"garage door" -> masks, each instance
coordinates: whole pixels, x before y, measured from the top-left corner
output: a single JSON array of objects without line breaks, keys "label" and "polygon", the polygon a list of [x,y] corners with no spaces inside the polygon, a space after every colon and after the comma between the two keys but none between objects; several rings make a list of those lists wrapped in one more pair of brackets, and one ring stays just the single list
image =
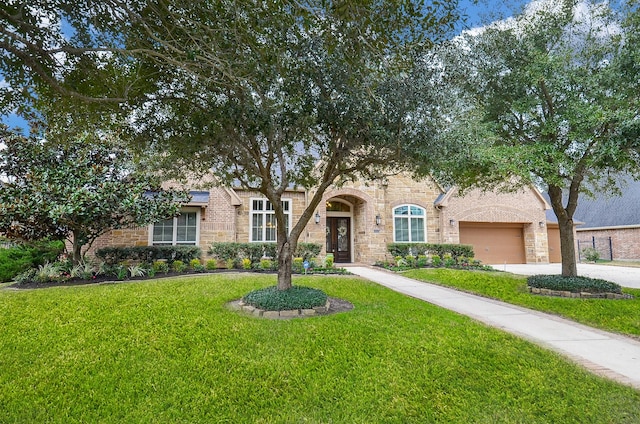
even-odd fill
[{"label": "garage door", "polygon": [[548,243],[549,251],[549,259],[550,263],[560,263],[562,262],[561,258],[560,241],[559,229],[556,225],[555,227],[548,225],[547,230]]},{"label": "garage door", "polygon": [[460,222],[460,243],[474,246],[475,258],[486,264],[496,264],[509,263],[518,264],[526,263],[523,232],[523,224],[507,224]]}]

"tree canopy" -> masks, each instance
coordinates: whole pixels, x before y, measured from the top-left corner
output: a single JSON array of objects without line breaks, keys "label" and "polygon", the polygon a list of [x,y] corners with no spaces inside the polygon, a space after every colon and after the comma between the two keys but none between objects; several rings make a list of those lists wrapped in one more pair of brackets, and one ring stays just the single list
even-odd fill
[{"label": "tree canopy", "polygon": [[158,179],[149,172],[137,169],[131,154],[114,140],[85,133],[72,140],[61,142],[17,135],[3,127],[0,131],[0,141],[5,147],[0,150],[0,175],[3,181],[0,187],[0,232],[11,238],[30,241],[43,239],[68,240],[72,245],[73,260],[77,263],[83,254],[99,236],[111,230],[149,224],[178,214],[180,205],[190,200],[187,192],[172,190],[163,190]]},{"label": "tree canopy", "polygon": [[[422,151],[436,152],[430,110],[410,77],[414,59],[451,35],[459,18],[457,1],[441,2],[363,0],[344,2],[317,0],[269,2],[238,0],[176,3],[112,0],[101,2],[60,0],[36,1],[28,6],[2,6],[0,20],[5,26],[0,32],[1,72],[11,75],[3,100],[5,106],[40,111],[43,102],[56,101],[59,109],[109,114],[108,122],[123,125],[130,144],[157,158],[157,164],[179,171],[206,172],[213,170],[221,183],[236,184],[261,192],[274,206],[278,230],[279,288],[291,286],[291,257],[298,239],[329,186],[358,176],[377,177],[390,168],[403,166],[413,146],[423,144]],[[314,187],[315,192],[301,218],[287,233],[280,198],[292,186]],[[56,110],[46,120],[61,120]],[[21,92],[27,87],[33,87],[33,94]],[[124,116],[125,121],[112,118],[116,114]],[[64,36],[65,26],[72,35]]]},{"label": "tree canopy", "polygon": [[458,77],[451,89],[460,99],[450,129],[442,134],[443,138],[454,137],[466,141],[466,147],[458,152],[448,169],[460,184],[493,187],[507,180],[538,184],[547,190],[560,227],[563,276],[577,275],[573,232],[573,217],[579,196],[594,185],[604,191],[616,181],[609,177],[620,172],[640,176],[640,159],[638,73],[637,9],[612,10],[607,4],[588,1],[563,0],[559,2],[532,3],[523,14],[511,20],[498,22],[460,37],[445,56],[444,64],[456,69]]}]

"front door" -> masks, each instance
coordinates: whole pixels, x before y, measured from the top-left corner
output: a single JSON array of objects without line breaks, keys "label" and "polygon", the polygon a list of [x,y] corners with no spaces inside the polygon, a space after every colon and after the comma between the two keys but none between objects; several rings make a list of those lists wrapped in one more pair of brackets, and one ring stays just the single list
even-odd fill
[{"label": "front door", "polygon": [[351,262],[350,247],[350,240],[351,236],[350,231],[350,217],[327,217],[326,240],[326,249],[327,253],[333,253],[335,263],[346,263]]}]

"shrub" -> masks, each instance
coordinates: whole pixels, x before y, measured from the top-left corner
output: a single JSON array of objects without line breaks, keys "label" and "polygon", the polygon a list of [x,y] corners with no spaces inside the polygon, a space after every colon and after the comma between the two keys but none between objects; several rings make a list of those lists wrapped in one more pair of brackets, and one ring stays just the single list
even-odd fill
[{"label": "shrub", "polygon": [[206,265],[205,266],[207,270],[216,270],[217,268],[217,260],[211,259],[210,259],[206,261]]},{"label": "shrub", "polygon": [[146,269],[146,271],[147,275],[152,278],[156,276],[157,270],[152,266]]},{"label": "shrub", "polygon": [[150,263],[162,259],[172,262],[176,260],[182,261],[186,263],[193,259],[201,256],[201,249],[196,246],[136,246],[132,247],[109,247],[96,250],[96,256],[109,265],[114,265],[128,260],[145,262]]},{"label": "shrub", "polygon": [[264,243],[264,257],[270,258],[275,261],[277,261],[278,257],[277,252],[277,243]]},{"label": "shrub", "polygon": [[428,265],[428,259],[426,255],[418,255],[416,261],[416,266],[420,268],[425,267]]},{"label": "shrub", "polygon": [[77,278],[85,280],[93,278],[98,272],[98,270],[94,264],[89,261],[84,261],[74,266],[69,270],[69,274],[71,278]]},{"label": "shrub", "polygon": [[227,261],[230,259],[235,259],[239,257],[240,243],[224,242],[217,242],[212,244],[208,252],[212,256],[223,261]]},{"label": "shrub", "polygon": [[535,275],[527,278],[528,285],[531,287],[562,291],[577,292],[602,293],[616,293],[621,294],[622,290],[621,286],[612,282],[604,280],[578,276],[574,277],[564,277],[560,275]]},{"label": "shrub", "polygon": [[416,263],[416,257],[412,255],[408,255],[404,258],[406,263],[408,267],[414,267]]},{"label": "shrub", "polygon": [[[252,264],[257,264],[264,255],[264,243],[241,243],[240,246],[239,253],[243,260],[242,265],[244,269],[250,269]],[[248,268],[244,268],[244,259],[248,259],[249,263]]]},{"label": "shrub", "polygon": [[32,254],[28,250],[17,247],[14,248],[0,249],[0,282],[10,281],[15,277],[21,275],[30,268],[34,266]]},{"label": "shrub", "polygon": [[128,272],[131,278],[132,277],[141,277],[145,275],[146,271],[144,267],[140,265],[132,265],[128,267]]},{"label": "shrub", "polygon": [[299,273],[304,272],[303,264],[304,260],[302,257],[295,257],[294,259],[293,257],[292,268],[293,272],[297,272]]},{"label": "shrub", "polygon": [[327,254],[326,258],[325,259],[325,268],[329,269],[333,268],[334,264],[334,258],[332,254]]},{"label": "shrub", "polygon": [[57,262],[47,263],[39,266],[35,275],[34,281],[40,283],[59,282],[65,279],[62,274],[63,268],[62,264]]},{"label": "shrub", "polygon": [[[252,264],[258,264],[261,258],[265,257],[277,261],[277,243],[245,243],[223,242],[216,242],[211,245],[208,253],[221,260],[225,261],[232,259],[238,261],[244,258],[250,259]],[[315,243],[299,243],[294,254],[295,257],[301,257],[306,260],[308,260],[318,255],[323,247],[319,244]]]},{"label": "shrub", "polygon": [[251,259],[247,258],[244,258],[242,261],[242,268],[246,270],[250,270],[252,266],[252,262]]},{"label": "shrub", "polygon": [[152,269],[154,269],[155,273],[162,273],[167,274],[169,271],[169,266],[167,262],[163,261],[154,261],[152,265]]},{"label": "shrub", "polygon": [[127,267],[123,264],[119,264],[115,265],[111,265],[110,268],[110,274],[114,276],[117,280],[123,280],[127,278],[128,276],[128,271]]},{"label": "shrub", "polygon": [[452,257],[452,255],[448,253],[443,256],[443,262],[445,267],[452,267],[456,265],[456,259]]},{"label": "shrub", "polygon": [[278,290],[276,286],[272,286],[266,288],[253,291],[246,295],[243,299],[245,303],[261,309],[274,311],[298,309],[310,309],[319,306],[323,306],[327,303],[328,296],[320,290],[301,286],[294,286],[286,290]]},{"label": "shrub", "polygon": [[57,260],[64,250],[64,244],[59,241],[49,242],[44,241],[24,244],[8,248],[0,248],[0,282],[10,281],[19,274],[30,268],[54,262]]},{"label": "shrub", "polygon": [[600,255],[598,251],[594,248],[593,247],[584,248],[581,252],[584,257],[587,261],[594,262],[596,262],[599,258],[600,260]]},{"label": "shrub", "polygon": [[201,260],[196,258],[197,259],[192,259],[189,263],[189,267],[195,271],[198,272],[204,272],[205,270],[205,266],[203,265]]},{"label": "shrub", "polygon": [[179,260],[175,260],[177,261],[173,261],[173,262],[171,265],[172,270],[179,273],[184,272],[187,268],[187,266],[183,261]]},{"label": "shrub", "polygon": [[16,283],[20,285],[30,283],[35,281],[37,270],[36,268],[31,268],[15,276],[13,280]]},{"label": "shrub", "polygon": [[432,266],[436,267],[440,267],[442,264],[442,260],[440,256],[435,254],[431,256],[431,262]]},{"label": "shrub", "polygon": [[437,255],[442,257],[446,254],[450,254],[453,258],[457,258],[461,256],[465,256],[470,258],[474,257],[473,247],[469,245],[455,244],[439,244],[417,243],[392,243],[387,245],[387,248],[391,255],[405,257],[408,255]]},{"label": "shrub", "polygon": [[228,269],[234,269],[236,264],[236,260],[234,258],[230,258],[225,261],[227,270]]},{"label": "shrub", "polygon": [[303,260],[309,260],[319,255],[322,248],[321,244],[313,243],[298,243],[294,256],[303,258]]},{"label": "shrub", "polygon": [[261,259],[260,264],[260,269],[265,270],[272,270],[274,267],[274,262],[270,259],[268,259],[264,258],[266,259]]}]

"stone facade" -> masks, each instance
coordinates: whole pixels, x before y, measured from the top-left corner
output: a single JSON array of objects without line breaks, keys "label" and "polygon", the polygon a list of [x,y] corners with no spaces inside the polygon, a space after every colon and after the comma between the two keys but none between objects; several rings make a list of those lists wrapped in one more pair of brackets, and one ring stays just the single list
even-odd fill
[{"label": "stone facade", "polygon": [[[522,225],[527,263],[549,262],[545,223],[545,209],[549,207],[534,187],[517,193],[499,193],[475,191],[459,196],[455,189],[445,190],[429,177],[416,182],[408,175],[400,174],[375,181],[359,181],[327,190],[318,208],[311,212],[312,216],[298,241],[318,243],[323,246],[321,257],[326,255],[328,219],[335,217],[348,218],[350,224],[349,239],[349,261],[370,264],[380,260],[391,259],[387,251],[387,245],[394,242],[394,208],[403,205],[414,205],[425,210],[425,243],[460,243],[460,223],[465,221],[489,223],[517,223]],[[199,190],[208,189],[208,204],[184,205],[198,210],[198,243],[205,257],[212,242],[220,241],[251,242],[251,200],[265,198],[260,193],[238,189],[199,186]],[[98,240],[93,247],[145,245],[151,243],[149,227],[113,231]],[[282,198],[291,200],[291,224],[295,225],[306,208],[314,192],[300,189],[287,192]],[[344,208],[336,210],[326,208],[331,202],[344,204]],[[316,213],[319,217],[317,224],[315,219]]]}]

